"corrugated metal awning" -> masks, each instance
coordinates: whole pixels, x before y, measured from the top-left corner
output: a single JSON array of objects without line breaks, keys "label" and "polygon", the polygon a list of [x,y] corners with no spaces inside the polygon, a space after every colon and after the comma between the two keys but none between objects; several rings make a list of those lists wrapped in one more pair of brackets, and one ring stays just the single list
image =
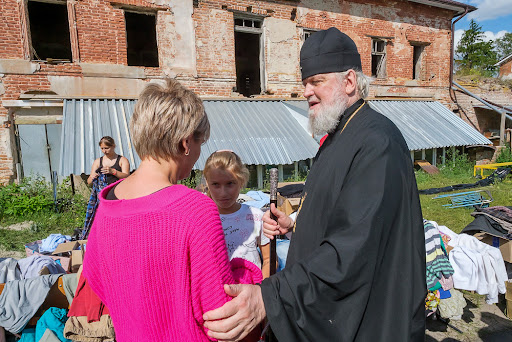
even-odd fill
[{"label": "corrugated metal awning", "polygon": [[133,169],[140,164],[140,159],[133,148],[128,128],[136,100],[102,99],[74,99],[72,100],[64,100],[62,130],[61,155],[59,169],[59,174],[65,176],[71,174],[90,173],[93,162],[102,155],[98,145],[99,140],[104,136],[111,136],[116,142],[116,152],[126,157]]},{"label": "corrugated metal awning", "polygon": [[211,124],[211,135],[209,141],[203,146],[201,155],[196,165],[197,169],[202,169],[207,158],[212,152],[222,149],[230,149],[236,152],[246,164],[265,165],[291,164],[297,161],[304,160],[314,157],[318,149],[318,144],[303,128],[281,102],[277,101],[227,101],[203,101]]},{"label": "corrugated metal awning", "polygon": [[475,129],[444,106],[440,102],[418,101],[369,101],[370,106],[390,119],[399,128],[403,135],[410,150],[417,150],[457,146],[462,146],[484,144],[493,144]]},{"label": "corrugated metal awning", "polygon": [[[212,152],[222,149],[230,149],[239,154],[245,164],[268,165],[290,164],[313,157],[318,149],[318,143],[309,135],[280,101],[259,101],[205,100],[204,104],[211,124],[211,137],[202,148],[201,155],[193,168],[203,170],[205,161]],[[140,159],[133,148],[128,128],[136,100],[107,100],[103,99],[79,100],[64,100],[61,155],[59,171],[60,175],[90,173],[93,161],[102,155],[98,145],[99,140],[106,135],[112,136],[117,144],[116,152],[128,158],[132,170],[140,165]]]},{"label": "corrugated metal awning", "polygon": [[[370,100],[369,103],[373,108],[383,114],[394,122],[401,131],[407,143],[410,150],[417,150],[457,146],[476,145],[483,144],[481,145],[491,144],[491,142],[467,123],[452,112],[439,102],[427,101],[384,101]],[[308,112],[308,106],[307,101],[283,101],[288,109],[296,112],[307,118]]]}]

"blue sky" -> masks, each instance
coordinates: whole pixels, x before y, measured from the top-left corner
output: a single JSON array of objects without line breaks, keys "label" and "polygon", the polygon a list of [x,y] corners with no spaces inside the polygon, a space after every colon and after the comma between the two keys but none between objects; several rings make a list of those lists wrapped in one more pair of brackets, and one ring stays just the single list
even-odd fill
[{"label": "blue sky", "polygon": [[473,19],[480,25],[485,32],[486,38],[494,40],[501,37],[507,32],[512,33],[512,0],[459,0],[457,1],[472,5],[478,8],[478,10],[471,13],[456,23],[455,30],[455,43],[457,43],[462,35],[464,30],[469,28],[470,19]]}]

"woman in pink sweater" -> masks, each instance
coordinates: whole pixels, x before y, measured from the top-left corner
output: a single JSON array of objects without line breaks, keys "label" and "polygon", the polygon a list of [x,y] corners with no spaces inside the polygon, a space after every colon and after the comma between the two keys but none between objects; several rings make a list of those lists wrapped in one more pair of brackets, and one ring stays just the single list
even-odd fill
[{"label": "woman in pink sweater", "polygon": [[141,93],[130,122],[130,127],[133,144],[142,161],[138,169],[129,177],[106,188],[100,194],[100,202],[87,244],[83,273],[90,286],[109,309],[114,325],[117,341],[208,341],[207,331],[203,326],[202,313],[221,306],[231,298],[225,293],[223,285],[239,282],[252,283],[261,281],[261,273],[256,266],[244,260],[237,260],[233,265],[229,263],[222,227],[216,205],[212,200],[196,191],[176,183],[187,177],[200,154],[201,145],[209,136],[209,123],[201,100],[192,92],[173,80],[168,80],[166,86],[150,83]]}]

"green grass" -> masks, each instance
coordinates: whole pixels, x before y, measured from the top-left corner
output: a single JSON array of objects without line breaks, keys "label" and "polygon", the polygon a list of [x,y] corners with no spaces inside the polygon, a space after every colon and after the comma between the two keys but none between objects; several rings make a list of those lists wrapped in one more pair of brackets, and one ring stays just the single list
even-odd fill
[{"label": "green grass", "polygon": [[[42,195],[47,199],[52,195],[47,186],[38,181],[28,181],[21,190],[7,187],[0,187],[0,200],[2,199],[1,194],[5,195],[3,205],[4,215],[0,215],[0,226],[4,227],[17,223],[28,221],[35,222],[30,228],[20,231],[14,230],[0,229],[0,250],[15,251],[24,251],[24,244],[42,239],[53,233],[59,233],[68,235],[72,234],[75,228],[82,228],[84,220],[87,200],[78,195],[71,196],[69,186],[65,184],[59,188],[59,198],[64,199],[66,204],[61,213],[56,213],[48,208],[37,212],[29,211],[29,213],[5,215],[5,209],[14,202],[23,204],[29,207],[34,205],[26,198],[31,198],[35,194]],[[470,214],[474,208],[465,208],[447,209],[441,205],[448,203],[449,199],[432,199],[437,195],[420,195],[420,199],[424,218],[435,221],[458,233],[474,219]],[[422,171],[416,171],[416,177],[419,189],[424,189],[464,183],[473,183],[477,181],[472,175],[473,165],[465,160],[459,160],[455,167],[440,168],[440,174],[430,175]],[[483,188],[477,188],[467,190],[489,189],[494,199],[490,206],[505,205],[512,205],[512,175],[502,182]],[[12,196],[18,196],[26,200],[14,201]],[[250,189],[244,189],[245,192]]]},{"label": "green grass", "polygon": [[[474,211],[473,207],[467,208],[459,208],[449,209],[441,205],[449,203],[449,199],[432,199],[439,194],[432,195],[420,195],[421,205],[424,219],[435,221],[439,224],[446,226],[456,233],[460,233],[464,227],[474,220],[470,214]],[[416,177],[419,189],[435,188],[464,183],[473,183],[477,181],[473,176],[471,168],[460,169],[441,169],[441,173],[436,175],[430,175],[422,171],[416,171]],[[504,181],[487,187],[475,188],[464,190],[454,191],[454,193],[459,192],[477,190],[489,190],[494,200],[490,205],[495,206],[501,205],[506,206],[512,205],[512,179],[509,175]]]},{"label": "green grass", "polygon": [[[53,233],[59,233],[67,235],[72,235],[75,228],[82,227],[84,222],[87,200],[78,194],[73,196],[68,179],[58,186],[57,197],[59,201],[59,212],[55,212],[52,187],[41,178],[30,179],[26,178],[20,185],[14,184],[6,186],[0,186],[0,250],[15,251],[24,251],[24,245],[30,242],[43,239]],[[10,225],[28,221],[33,221],[32,225],[26,229],[22,230],[5,229]]]}]

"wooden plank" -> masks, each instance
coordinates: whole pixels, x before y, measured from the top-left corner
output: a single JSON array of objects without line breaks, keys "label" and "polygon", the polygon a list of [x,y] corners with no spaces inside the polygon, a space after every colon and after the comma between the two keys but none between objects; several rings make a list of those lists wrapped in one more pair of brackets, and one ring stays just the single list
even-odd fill
[{"label": "wooden plank", "polygon": [[419,160],[414,163],[418,165],[423,169],[423,170],[429,174],[437,174],[439,173],[439,169],[435,166],[431,165],[428,161],[424,160]]}]

